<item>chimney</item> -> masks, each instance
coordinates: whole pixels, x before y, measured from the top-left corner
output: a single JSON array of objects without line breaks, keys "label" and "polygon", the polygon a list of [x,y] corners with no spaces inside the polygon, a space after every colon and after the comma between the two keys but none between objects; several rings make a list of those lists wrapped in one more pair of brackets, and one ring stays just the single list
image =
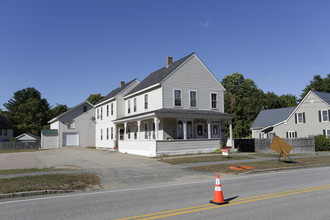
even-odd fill
[{"label": "chimney", "polygon": [[173,58],[171,57],[167,57],[166,60],[166,67],[170,66],[173,62]]},{"label": "chimney", "polygon": [[120,87],[123,87],[125,85],[125,81],[121,81],[120,83]]}]

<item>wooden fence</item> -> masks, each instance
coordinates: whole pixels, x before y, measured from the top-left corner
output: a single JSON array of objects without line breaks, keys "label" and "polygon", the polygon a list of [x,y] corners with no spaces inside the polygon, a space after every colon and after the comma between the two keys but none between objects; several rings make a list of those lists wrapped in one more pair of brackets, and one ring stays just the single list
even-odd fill
[{"label": "wooden fence", "polygon": [[0,142],[0,150],[20,149],[39,149],[41,145],[40,146],[40,142]]}]

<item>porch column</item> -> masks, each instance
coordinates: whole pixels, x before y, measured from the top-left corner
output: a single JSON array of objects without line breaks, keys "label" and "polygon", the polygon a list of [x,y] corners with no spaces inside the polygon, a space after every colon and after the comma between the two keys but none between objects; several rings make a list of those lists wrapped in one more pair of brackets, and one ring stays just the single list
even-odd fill
[{"label": "porch column", "polygon": [[229,119],[229,131],[230,135],[229,139],[229,143],[226,145],[231,146],[232,146],[232,137],[233,139],[232,134],[232,119]]},{"label": "porch column", "polygon": [[141,127],[141,120],[138,120],[137,123],[137,130],[138,128],[137,133],[137,140],[141,140],[141,135],[140,134],[141,130],[140,125]]},{"label": "porch column", "polygon": [[125,121],[124,126],[124,141],[127,140],[127,124]]},{"label": "porch column", "polygon": [[155,130],[155,140],[158,140],[159,138],[159,126],[160,120],[156,117],[154,118]]},{"label": "porch column", "polygon": [[183,139],[186,140],[187,140],[187,120],[185,119],[182,120],[183,126]]},{"label": "porch column", "polygon": [[211,124],[212,120],[210,119],[207,120],[208,132],[208,139],[211,139]]}]

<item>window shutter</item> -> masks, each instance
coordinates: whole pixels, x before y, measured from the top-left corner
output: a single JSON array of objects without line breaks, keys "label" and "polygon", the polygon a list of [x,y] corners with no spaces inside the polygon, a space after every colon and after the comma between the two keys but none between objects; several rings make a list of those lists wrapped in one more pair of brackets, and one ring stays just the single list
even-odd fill
[{"label": "window shutter", "polygon": [[295,138],[297,138],[297,132],[295,130]]},{"label": "window shutter", "polygon": [[295,124],[297,124],[297,113],[295,113]]},{"label": "window shutter", "polygon": [[319,122],[322,122],[321,115],[321,111],[320,110],[318,111],[319,117]]},{"label": "window shutter", "polygon": [[303,123],[306,123],[305,116],[305,112],[303,112]]},{"label": "window shutter", "polygon": [[288,136],[288,132],[286,132],[286,138],[290,138]]},{"label": "window shutter", "polygon": [[327,130],[323,129],[323,135],[327,136],[326,135],[326,131]]}]

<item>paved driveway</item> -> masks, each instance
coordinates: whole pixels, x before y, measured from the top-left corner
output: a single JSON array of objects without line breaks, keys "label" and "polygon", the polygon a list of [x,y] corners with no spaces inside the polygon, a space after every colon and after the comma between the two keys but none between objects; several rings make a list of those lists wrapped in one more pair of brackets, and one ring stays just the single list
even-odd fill
[{"label": "paved driveway", "polygon": [[0,154],[0,169],[12,169],[35,168],[55,167],[72,168],[80,168],[86,171],[94,172],[101,176],[102,185],[106,188],[117,189],[133,187],[140,187],[150,185],[166,184],[171,183],[197,181],[210,179],[209,180],[215,179],[213,174],[196,171],[160,162],[156,159],[139,156],[123,154],[118,152],[96,150],[85,148],[63,148],[41,151],[4,154]]}]

